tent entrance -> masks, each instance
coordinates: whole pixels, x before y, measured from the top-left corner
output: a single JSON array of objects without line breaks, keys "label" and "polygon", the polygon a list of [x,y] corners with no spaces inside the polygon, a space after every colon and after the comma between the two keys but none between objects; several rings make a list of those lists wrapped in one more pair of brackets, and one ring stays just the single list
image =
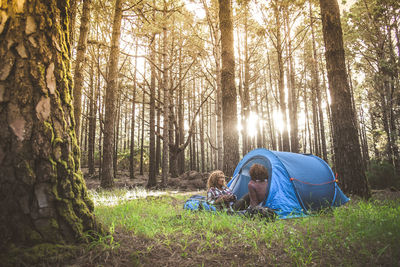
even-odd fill
[{"label": "tent entrance", "polygon": [[249,172],[252,165],[256,163],[260,164],[266,167],[268,171],[269,175],[268,180],[267,193],[265,199],[266,199],[268,194],[270,182],[270,177],[272,173],[272,168],[270,160],[268,158],[261,156],[255,156],[250,159],[244,163],[239,171],[236,175],[237,176],[233,177],[232,181],[229,185],[229,187],[232,191],[237,197],[237,199],[241,199],[244,195],[248,193],[248,184],[251,180]]}]

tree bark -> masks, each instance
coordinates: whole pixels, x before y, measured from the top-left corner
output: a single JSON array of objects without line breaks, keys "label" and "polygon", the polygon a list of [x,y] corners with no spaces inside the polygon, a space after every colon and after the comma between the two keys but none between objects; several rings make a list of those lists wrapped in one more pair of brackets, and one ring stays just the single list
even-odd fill
[{"label": "tree bark", "polygon": [[223,170],[226,175],[231,176],[239,160],[238,136],[237,127],[237,104],[236,99],[237,95],[235,85],[235,66],[233,40],[233,29],[231,5],[231,0],[219,0],[219,16],[221,36],[222,66],[221,73],[222,95],[223,136],[224,155],[223,166]]},{"label": "tree bark", "polygon": [[85,240],[85,231],[96,229],[97,225],[93,212],[94,206],[87,194],[87,190],[79,168],[80,156],[75,133],[73,116],[71,76],[69,50],[67,1],[22,1],[23,5],[11,4],[2,7],[2,20],[0,30],[0,186],[0,247],[18,245],[28,246],[40,243],[61,243]]},{"label": "tree bark", "polygon": [[363,168],[360,147],[357,130],[355,123],[355,115],[351,105],[351,100],[349,86],[347,79],[344,50],[343,45],[343,38],[341,26],[339,6],[336,0],[320,0],[320,5],[322,18],[323,34],[326,51],[325,53],[328,73],[328,79],[332,96],[332,119],[334,134],[334,146],[336,170],[339,175],[339,180],[341,177],[341,186],[344,192],[357,195],[368,199],[371,195]]}]

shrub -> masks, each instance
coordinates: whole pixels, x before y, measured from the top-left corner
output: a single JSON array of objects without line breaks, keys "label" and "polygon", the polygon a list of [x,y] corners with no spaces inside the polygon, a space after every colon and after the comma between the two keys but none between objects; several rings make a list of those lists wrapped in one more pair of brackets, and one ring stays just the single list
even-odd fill
[{"label": "shrub", "polygon": [[399,182],[400,178],[396,173],[393,165],[386,161],[380,161],[372,160],[366,174],[367,178],[372,189],[383,189],[393,187],[399,188],[400,186]]}]

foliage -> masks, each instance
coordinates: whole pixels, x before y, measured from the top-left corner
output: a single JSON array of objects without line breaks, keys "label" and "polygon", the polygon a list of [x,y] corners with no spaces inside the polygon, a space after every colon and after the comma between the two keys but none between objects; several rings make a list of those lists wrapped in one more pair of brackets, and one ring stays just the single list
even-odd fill
[{"label": "foliage", "polygon": [[372,189],[382,189],[389,188],[393,186],[400,188],[400,178],[396,174],[393,165],[386,161],[380,161],[372,160],[366,174],[367,178]]}]

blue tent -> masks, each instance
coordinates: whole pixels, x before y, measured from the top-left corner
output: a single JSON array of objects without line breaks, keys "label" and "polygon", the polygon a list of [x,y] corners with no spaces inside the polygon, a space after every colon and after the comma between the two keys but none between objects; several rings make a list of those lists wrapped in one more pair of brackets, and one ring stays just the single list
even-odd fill
[{"label": "blue tent", "polygon": [[250,180],[249,169],[255,162],[264,165],[268,170],[269,176],[266,197],[261,205],[277,210],[277,214],[282,218],[304,216],[308,214],[312,211],[317,211],[328,207],[344,205],[349,200],[337,185],[335,177],[331,169],[327,163],[319,157],[309,154],[300,154],[288,152],[271,151],[266,149],[256,149],[246,154],[238,164],[234,172],[233,177],[229,182],[228,186],[239,199],[247,193],[248,189],[247,185]]}]

